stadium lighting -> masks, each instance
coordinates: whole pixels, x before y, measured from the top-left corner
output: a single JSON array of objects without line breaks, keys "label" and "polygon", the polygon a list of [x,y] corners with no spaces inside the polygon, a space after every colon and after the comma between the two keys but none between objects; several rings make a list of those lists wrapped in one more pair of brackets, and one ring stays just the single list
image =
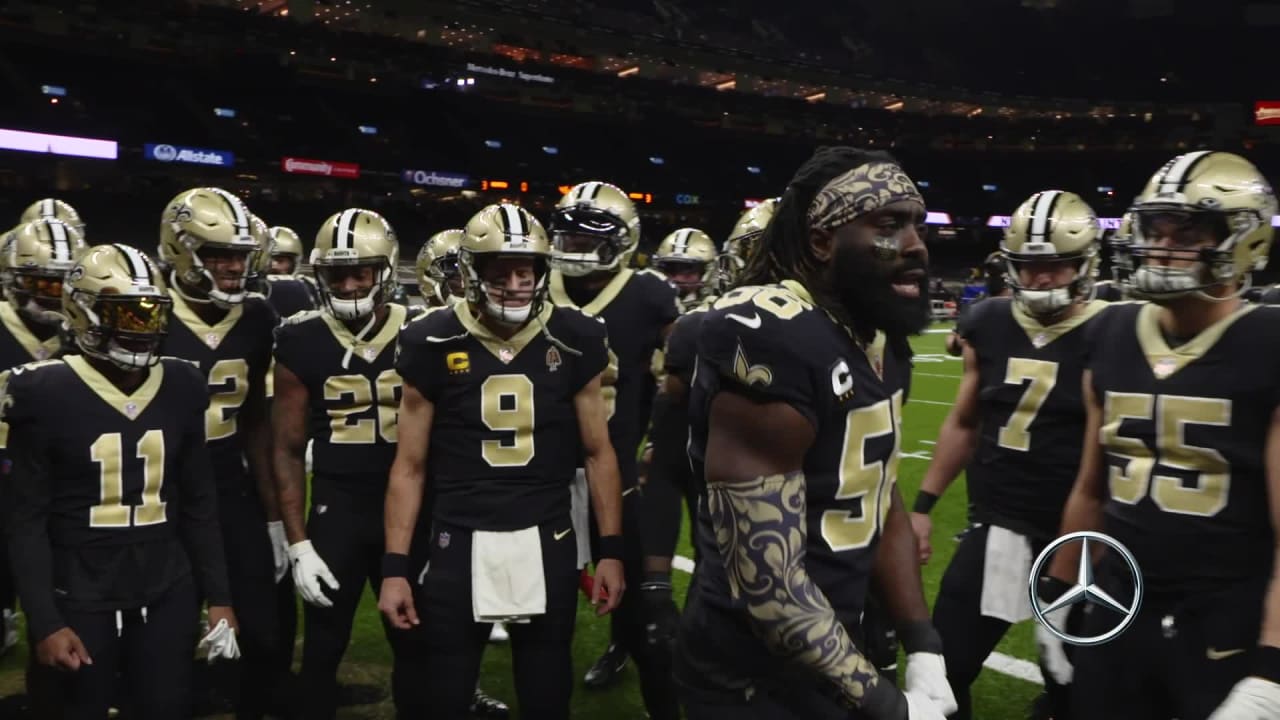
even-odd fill
[{"label": "stadium lighting", "polygon": [[658,156],[650,156],[649,159],[650,163],[656,165],[665,165],[665,158]]},{"label": "stadium lighting", "polygon": [[618,77],[627,77],[632,76],[638,74],[640,70],[639,66],[632,66],[618,71],[617,74]]}]

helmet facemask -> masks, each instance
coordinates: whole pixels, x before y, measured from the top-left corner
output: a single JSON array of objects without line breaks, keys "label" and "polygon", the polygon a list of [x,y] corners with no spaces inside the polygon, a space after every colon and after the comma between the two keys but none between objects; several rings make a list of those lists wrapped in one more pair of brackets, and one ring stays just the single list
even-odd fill
[{"label": "helmet facemask", "polygon": [[[1133,297],[1155,301],[1191,295],[1214,301],[1226,299],[1210,293],[1211,289],[1243,279],[1242,286],[1226,297],[1235,297],[1247,289],[1251,267],[1238,267],[1237,256],[1239,243],[1268,221],[1249,209],[1229,213],[1152,207],[1136,211],[1132,241],[1116,244],[1117,268],[1127,274],[1126,284]],[[1171,236],[1172,243],[1157,242],[1162,235]]]},{"label": "helmet facemask", "polygon": [[433,260],[428,267],[427,274],[432,282],[431,292],[437,301],[442,305],[448,304],[452,298],[460,298],[464,291],[464,287],[457,252],[451,252]]},{"label": "helmet facemask", "polygon": [[[682,302],[687,303],[695,302],[705,296],[710,287],[710,281],[715,269],[715,264],[691,259],[675,259],[665,258],[654,262],[655,269],[667,277],[669,283],[675,286],[680,295]],[[682,276],[686,277],[693,276],[694,280],[678,279]]]},{"label": "helmet facemask", "polygon": [[[1068,253],[1053,253],[1052,245],[1046,244],[1048,251],[1043,253],[1027,252],[1013,253],[1005,251],[1006,281],[1013,293],[1016,302],[1030,315],[1041,318],[1053,318],[1074,304],[1090,300],[1093,296],[1098,268],[1097,248],[1093,246],[1084,251]],[[1070,280],[1048,287],[1035,287],[1023,283],[1021,271],[1036,265],[1071,265],[1073,271]]]},{"label": "helmet facemask", "polygon": [[602,271],[611,271],[618,268],[627,252],[630,238],[630,230],[625,222],[612,213],[585,205],[578,205],[557,210],[554,215],[552,224],[553,266],[566,276],[579,277]]},{"label": "helmet facemask", "polygon": [[118,368],[128,371],[139,370],[156,365],[160,358],[160,346],[166,334],[171,300],[163,296],[140,296],[97,294],[74,290],[68,300],[87,318],[87,328],[75,333],[75,339],[82,352],[89,356],[110,362]]},{"label": "helmet facemask", "polygon": [[[222,309],[227,309],[243,303],[249,291],[249,286],[260,251],[256,246],[203,243],[186,233],[178,233],[179,241],[195,249],[189,254],[190,266],[185,272],[176,273],[180,282],[173,284],[186,301],[198,304],[210,303]],[[217,272],[232,282],[232,289],[225,290],[220,287],[214,269],[208,266],[235,262],[234,256],[240,256],[241,272]]]},{"label": "helmet facemask", "polygon": [[[369,317],[391,297],[397,284],[393,269],[386,257],[360,258],[354,250],[336,250],[331,250],[321,262],[313,262],[313,268],[324,307],[332,316],[341,321],[352,321]],[[353,278],[359,283],[363,281],[366,271],[372,278],[372,283],[366,288],[358,288],[351,290],[334,290]],[[340,256],[344,251],[351,254],[349,261],[344,261]]]},{"label": "helmet facemask", "polygon": [[[548,262],[544,256],[518,253],[473,253],[465,249],[459,252],[459,266],[462,272],[467,301],[474,307],[481,308],[485,315],[499,323],[512,327],[519,327],[541,313],[547,290]],[[484,280],[485,272],[488,264],[503,259],[512,259],[532,262],[533,282],[528,288],[510,289],[505,286],[497,287]]]},{"label": "helmet facemask", "polygon": [[9,271],[5,284],[6,297],[21,317],[33,323],[44,325],[60,324],[64,319],[62,312],[62,295],[66,270],[58,271],[48,268]]}]

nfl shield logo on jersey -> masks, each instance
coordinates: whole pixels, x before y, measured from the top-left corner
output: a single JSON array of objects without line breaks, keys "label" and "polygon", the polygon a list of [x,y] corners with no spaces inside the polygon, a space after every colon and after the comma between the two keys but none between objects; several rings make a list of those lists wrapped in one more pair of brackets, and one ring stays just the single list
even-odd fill
[{"label": "nfl shield logo on jersey", "polygon": [[550,372],[555,372],[562,363],[562,358],[557,348],[552,347],[547,350],[545,358],[547,367]]},{"label": "nfl shield logo on jersey", "polygon": [[438,546],[442,549],[448,548],[450,544],[451,538],[450,533],[446,532],[440,532],[438,539]]}]

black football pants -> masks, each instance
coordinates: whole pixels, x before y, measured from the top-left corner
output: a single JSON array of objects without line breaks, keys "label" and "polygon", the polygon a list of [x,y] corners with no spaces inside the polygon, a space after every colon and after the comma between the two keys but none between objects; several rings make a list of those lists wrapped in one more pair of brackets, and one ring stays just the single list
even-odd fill
[{"label": "black football pants", "polygon": [[[30,666],[28,678],[33,717],[72,720],[101,720],[107,717],[108,708],[119,703],[129,720],[167,720],[192,717],[191,659],[197,639],[198,602],[194,585],[189,576],[146,607],[120,611],[81,611],[61,606],[61,615],[82,642],[94,663],[71,672],[35,665]],[[38,638],[31,638],[32,656]]]},{"label": "black football pants", "polygon": [[266,525],[266,516],[257,494],[251,490],[235,492],[221,492],[217,500],[233,607],[240,629],[237,639],[242,657],[234,663],[216,663],[208,677],[216,689],[221,690],[238,685],[238,697],[235,702],[237,720],[262,718],[267,711],[279,687],[285,681],[279,623],[278,590],[274,574],[274,556]]},{"label": "black football pants", "polygon": [[[301,670],[300,718],[322,720],[335,717],[337,702],[337,672],[350,640],[355,615],[367,585],[377,594],[381,587],[381,560],[384,550],[383,512],[384,494],[353,485],[346,479],[340,481],[317,475],[312,480],[311,508],[306,531],[317,554],[324,561],[339,583],[339,590],[325,588],[325,595],[334,603],[328,609],[304,604],[304,640]],[[388,632],[388,640],[394,648],[401,639],[401,633]],[[385,483],[384,475],[363,481]]]},{"label": "black football pants", "polygon": [[[1256,646],[1261,625],[1267,578],[1224,584],[1221,590],[1205,594],[1178,597],[1175,601],[1149,593],[1129,630],[1104,645],[1074,648],[1073,717],[1083,720],[1162,720],[1175,716],[1181,720],[1205,720],[1227,696],[1235,683],[1251,673],[1251,649]],[[1095,580],[1123,605],[1130,603],[1133,587],[1127,571],[1109,556],[1096,571]],[[1120,616],[1091,605],[1085,612],[1082,635],[1097,635],[1116,626]]]},{"label": "black football pants", "polygon": [[[652,720],[671,720],[680,717],[675,685],[673,679],[670,653],[666,648],[649,645],[647,632],[648,614],[640,589],[645,577],[644,563],[645,543],[641,518],[644,500],[641,491],[635,483],[635,461],[630,463],[630,480],[627,470],[623,468],[623,487],[633,489],[623,495],[624,580],[627,586],[621,603],[610,615],[612,640],[625,650],[636,663],[644,705]],[[594,518],[594,507],[591,506],[591,527],[593,535],[598,533]]]},{"label": "black football pants", "polygon": [[[433,720],[465,720],[476,686],[483,652],[493,624],[474,622],[471,586],[471,530],[436,520],[431,531],[430,565],[415,603],[421,623],[419,636],[425,645],[424,672],[412,679],[424,689]],[[543,568],[546,584],[546,613],[526,623],[508,623],[519,717],[543,720],[568,720],[573,679],[572,641],[578,601],[577,546],[572,531],[556,540],[555,534],[573,526],[567,514],[561,521],[540,525]]]},{"label": "black football pants", "polygon": [[[965,532],[943,577],[934,605],[933,622],[942,639],[948,679],[960,710],[948,717],[952,720],[968,720],[972,717],[971,688],[982,669],[984,662],[1011,626],[1008,622],[981,615],[981,600],[985,569],[986,548],[989,528],[986,524],[973,526]],[[1056,684],[1047,672],[1043,672],[1046,692],[1057,717],[1066,717],[1070,694],[1069,688]],[[1039,553],[1043,548],[1043,543],[1032,541],[1032,553]]]}]

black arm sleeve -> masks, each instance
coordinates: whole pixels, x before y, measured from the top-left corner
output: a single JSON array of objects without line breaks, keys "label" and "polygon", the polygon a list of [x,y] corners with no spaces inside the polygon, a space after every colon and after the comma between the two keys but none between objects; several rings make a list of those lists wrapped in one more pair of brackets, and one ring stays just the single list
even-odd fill
[{"label": "black arm sleeve", "polygon": [[190,429],[184,442],[181,469],[180,534],[189,559],[197,586],[210,606],[228,606],[232,604],[218,514],[215,486],[211,464],[203,434],[203,410],[198,414],[199,424]]},{"label": "black arm sleeve", "polygon": [[644,554],[649,556],[670,558],[674,556],[680,529],[683,496],[675,474],[680,471],[681,459],[686,467],[688,462],[685,446],[687,439],[687,421],[682,417],[685,413],[685,402],[675,402],[665,393],[659,392],[654,401],[650,437],[653,447],[653,456],[649,468],[647,482],[642,495],[642,525]]},{"label": "black arm sleeve", "polygon": [[67,625],[55,604],[52,549],[47,526],[53,491],[53,479],[50,475],[45,447],[32,423],[14,421],[11,426],[9,448],[12,465],[4,483],[4,524],[7,536],[10,561],[22,606],[25,613],[30,636],[36,643]]}]

